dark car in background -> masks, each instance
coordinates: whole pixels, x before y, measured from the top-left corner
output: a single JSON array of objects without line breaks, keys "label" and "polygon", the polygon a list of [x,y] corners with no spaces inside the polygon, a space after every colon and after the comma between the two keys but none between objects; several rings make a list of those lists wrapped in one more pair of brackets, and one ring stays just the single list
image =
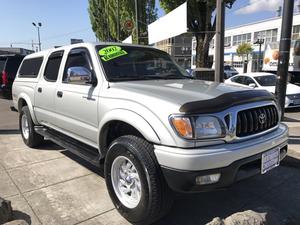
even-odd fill
[{"label": "dark car in background", "polygon": [[3,98],[12,98],[11,93],[12,85],[18,69],[24,57],[25,56],[17,55],[0,55],[0,96]]},{"label": "dark car in background", "polygon": [[224,67],[224,79],[227,79],[238,74],[238,71],[231,65],[225,64]]}]

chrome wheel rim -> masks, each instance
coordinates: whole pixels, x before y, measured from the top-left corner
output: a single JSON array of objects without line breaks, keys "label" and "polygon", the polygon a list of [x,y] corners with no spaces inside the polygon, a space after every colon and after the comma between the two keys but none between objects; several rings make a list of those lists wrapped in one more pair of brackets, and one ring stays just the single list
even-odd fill
[{"label": "chrome wheel rim", "polygon": [[141,189],[141,183],[140,178],[136,169],[134,165],[127,157],[123,156],[119,156],[112,162],[111,172],[111,176],[113,188],[115,193],[122,204],[128,208],[135,208],[139,204],[141,197],[142,192]]},{"label": "chrome wheel rim", "polygon": [[29,138],[29,128],[27,116],[24,114],[23,114],[21,119],[21,123],[22,133],[24,138],[27,139]]}]

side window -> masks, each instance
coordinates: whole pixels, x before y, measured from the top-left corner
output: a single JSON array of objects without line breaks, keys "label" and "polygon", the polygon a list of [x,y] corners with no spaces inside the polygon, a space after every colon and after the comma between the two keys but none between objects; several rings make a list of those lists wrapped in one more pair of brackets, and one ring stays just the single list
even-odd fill
[{"label": "side window", "polygon": [[[92,76],[92,65],[90,56],[88,50],[84,48],[76,48],[71,50],[68,56],[64,71],[63,80],[64,83],[75,84],[81,84],[85,85],[88,80],[91,80]],[[72,77],[70,79],[70,75],[71,73]]]},{"label": "side window", "polygon": [[8,58],[6,65],[6,71],[9,75],[14,76],[15,76],[18,69],[24,57],[21,57],[16,56]]},{"label": "side window", "polygon": [[50,82],[55,82],[57,79],[61,62],[63,56],[63,52],[65,51],[56,51],[58,52],[54,52],[49,56],[44,73],[44,79]]},{"label": "side window", "polygon": [[237,76],[233,78],[232,77],[232,81],[238,83],[243,84],[244,77],[242,76]]},{"label": "side window", "polygon": [[245,77],[244,82],[245,85],[250,85],[248,84],[254,83],[255,85],[255,81],[250,77]]},{"label": "side window", "polygon": [[36,78],[38,75],[41,65],[43,61],[43,57],[39,57],[37,58],[25,59],[21,65],[21,67],[19,73],[19,77],[32,78]]}]

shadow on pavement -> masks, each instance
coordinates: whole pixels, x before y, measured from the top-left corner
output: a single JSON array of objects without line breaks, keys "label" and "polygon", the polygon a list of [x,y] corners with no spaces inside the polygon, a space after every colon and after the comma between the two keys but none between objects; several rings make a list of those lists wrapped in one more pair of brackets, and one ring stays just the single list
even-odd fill
[{"label": "shadow on pavement", "polygon": [[289,113],[292,112],[300,112],[300,107],[294,107],[296,108],[291,108],[285,109],[285,112]]},{"label": "shadow on pavement", "polygon": [[[17,210],[13,210],[13,220],[23,220],[25,221],[30,225],[32,224],[31,217],[27,214],[23,212]],[[18,224],[17,222],[16,224]]]},{"label": "shadow on pavement", "polygon": [[285,116],[283,121],[286,122],[300,122],[300,120],[295,119],[293,118],[287,117]]},{"label": "shadow on pavement", "polygon": [[49,140],[45,140],[42,144],[37,147],[38,150],[51,150],[55,151],[60,150],[65,150],[64,148],[56,144]]},{"label": "shadow on pavement", "polygon": [[291,144],[300,144],[300,136],[298,136],[290,135],[289,138],[288,143]]},{"label": "shadow on pavement", "polygon": [[[266,224],[277,225],[300,225],[300,160],[289,156],[283,161],[281,166],[264,175],[259,175],[233,185],[229,189],[211,192],[196,194],[179,196],[170,213],[159,222],[152,225],[203,225],[210,222],[216,217],[224,219],[238,212],[243,212],[247,210],[252,210],[259,213],[266,213]],[[236,223],[239,224],[249,224],[247,223]]]},{"label": "shadow on pavement", "polygon": [[16,134],[20,134],[20,130],[18,129],[0,129],[0,135],[7,135]]},{"label": "shadow on pavement", "polygon": [[78,156],[67,150],[60,153],[62,153],[63,154],[74,161],[75,161],[86,168],[104,178],[104,166],[102,162],[99,166],[100,167],[95,166],[87,161],[83,159]]},{"label": "shadow on pavement", "polygon": [[[203,225],[210,222],[217,217],[224,219],[236,213],[251,210],[255,212],[264,214],[268,224],[275,225],[300,225],[300,160],[291,156],[287,156],[282,162],[280,167],[274,169],[263,175],[258,175],[235,184],[227,189],[196,194],[180,195],[176,195],[176,200],[169,214],[158,222],[152,225]],[[97,167],[82,159],[76,155],[66,150],[61,153],[93,172],[104,178],[103,171],[103,166]],[[40,149],[54,149],[55,144],[50,142]],[[59,146],[56,147],[60,150],[63,149]],[[291,136],[297,138],[300,136]]]}]

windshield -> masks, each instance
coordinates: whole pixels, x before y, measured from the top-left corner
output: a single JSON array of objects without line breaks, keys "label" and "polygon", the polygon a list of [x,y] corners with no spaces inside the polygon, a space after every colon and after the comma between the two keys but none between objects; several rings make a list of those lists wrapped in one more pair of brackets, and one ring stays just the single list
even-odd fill
[{"label": "windshield", "polygon": [[277,81],[276,75],[263,75],[265,76],[260,76],[254,77],[258,83],[262,86],[275,86],[276,84],[276,79]]},{"label": "windshield", "polygon": [[99,58],[104,68],[108,81],[116,81],[137,80],[160,79],[189,79],[186,71],[182,68],[173,62],[170,56],[166,53],[157,49],[128,46],[116,46],[118,45],[110,46],[100,45],[96,47]]}]

